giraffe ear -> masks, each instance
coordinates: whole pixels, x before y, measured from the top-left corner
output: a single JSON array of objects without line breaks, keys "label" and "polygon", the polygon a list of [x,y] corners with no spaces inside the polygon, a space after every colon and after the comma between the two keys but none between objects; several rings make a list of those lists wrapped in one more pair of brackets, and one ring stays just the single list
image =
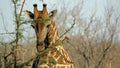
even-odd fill
[{"label": "giraffe ear", "polygon": [[26,10],[25,12],[27,16],[31,19],[34,19],[34,14],[30,11]]},{"label": "giraffe ear", "polygon": [[52,18],[57,14],[57,10],[54,10],[49,13],[49,17]]}]

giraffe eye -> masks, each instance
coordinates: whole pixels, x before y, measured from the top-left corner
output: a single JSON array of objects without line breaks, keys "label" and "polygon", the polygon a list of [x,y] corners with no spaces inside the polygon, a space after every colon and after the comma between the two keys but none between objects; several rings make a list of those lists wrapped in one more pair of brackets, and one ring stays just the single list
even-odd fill
[{"label": "giraffe eye", "polygon": [[38,17],[38,19],[41,19],[43,17]]},{"label": "giraffe eye", "polygon": [[51,24],[47,25],[47,28],[51,27],[50,26],[50,25]]}]

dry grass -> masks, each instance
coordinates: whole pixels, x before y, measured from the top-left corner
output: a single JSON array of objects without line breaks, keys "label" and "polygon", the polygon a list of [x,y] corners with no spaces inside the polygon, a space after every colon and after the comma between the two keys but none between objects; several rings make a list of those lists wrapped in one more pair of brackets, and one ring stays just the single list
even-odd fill
[{"label": "dry grass", "polygon": [[[120,67],[119,63],[120,65],[120,60],[119,59],[120,55],[119,51],[120,53],[120,48],[119,50],[120,46],[119,47],[120,44],[116,44],[115,46],[114,44],[114,48],[112,48],[109,54],[107,52],[108,57],[109,56],[111,55],[112,57],[106,61],[104,62],[106,62],[104,67],[102,68],[119,68]],[[78,49],[77,51],[77,47],[75,44],[74,46],[69,44],[65,46],[64,46],[66,50],[69,54],[75,64],[75,68],[84,68],[84,63],[83,59],[85,58],[82,57],[82,53],[81,55]],[[19,51],[19,56],[18,54],[19,57],[17,58],[21,59],[18,61],[23,62],[24,62],[28,60],[33,56],[35,55],[35,53],[36,49],[35,44],[30,44],[32,45],[23,45],[18,48],[20,48]],[[0,53],[3,54],[4,52],[4,48],[2,45],[0,48]],[[8,44],[7,49],[7,53],[6,51],[7,55],[10,51],[10,47],[11,48]],[[96,46],[94,46],[94,50],[97,51],[98,51],[100,47]],[[94,63],[88,68],[94,68],[94,64],[96,63]],[[99,60],[98,56],[97,58],[96,56],[96,60]],[[99,52],[96,52],[97,55],[99,55]]]}]

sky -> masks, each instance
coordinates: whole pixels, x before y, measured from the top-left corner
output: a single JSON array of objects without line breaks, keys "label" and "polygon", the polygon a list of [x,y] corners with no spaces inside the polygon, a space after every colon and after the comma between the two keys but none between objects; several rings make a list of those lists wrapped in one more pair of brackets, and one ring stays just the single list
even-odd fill
[{"label": "sky", "polygon": [[[11,1],[12,0],[1,0],[0,3],[0,25],[1,23],[0,28],[0,33],[13,32],[14,32],[15,27],[14,24],[15,26],[14,22],[13,9],[13,5]],[[97,16],[101,16],[101,17],[104,18],[104,17],[102,17],[103,16],[103,12],[105,11],[104,8],[109,5],[110,6],[114,5],[117,9],[118,10],[115,10],[119,12],[120,10],[119,6],[120,2],[120,0],[83,0],[85,1],[83,9],[83,12],[85,12],[84,16],[82,16],[86,18],[89,17],[96,9],[97,13],[96,12]],[[49,11],[55,9],[57,9],[59,11],[61,10],[63,6],[65,6],[69,9],[70,9],[74,8],[72,7],[78,4],[80,4],[80,0],[44,0],[44,2],[42,2],[39,0],[26,0],[24,8],[25,11],[26,9],[29,10],[33,11],[33,6],[31,6],[35,3],[37,3],[40,10],[41,9],[43,8],[41,7],[43,3],[46,3],[48,5],[48,9]],[[6,35],[0,35],[0,39],[1,39]],[[7,35],[6,34],[7,38],[12,38],[10,37]],[[19,0],[22,1],[19,3],[22,3],[23,0]]]}]

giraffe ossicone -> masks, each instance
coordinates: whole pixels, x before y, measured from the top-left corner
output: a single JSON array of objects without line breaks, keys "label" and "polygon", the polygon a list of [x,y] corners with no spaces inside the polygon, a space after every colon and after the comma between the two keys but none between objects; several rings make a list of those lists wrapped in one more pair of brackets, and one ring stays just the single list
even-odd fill
[{"label": "giraffe ossicone", "polygon": [[73,63],[68,55],[68,54],[64,49],[62,45],[63,44],[57,44],[59,40],[60,42],[58,43],[62,43],[61,39],[60,41],[59,38],[57,28],[55,24],[55,22],[53,18],[57,12],[57,10],[54,10],[49,13],[48,14],[47,8],[47,4],[43,4],[43,8],[42,10],[38,10],[37,5],[38,4],[35,4],[33,5],[34,9],[34,13],[30,12],[31,11],[26,11],[28,15],[31,18],[35,20],[36,20],[38,21],[33,21],[31,25],[32,25],[32,26],[35,30],[37,39],[37,43],[36,47],[38,52],[40,53],[35,60],[33,64],[33,68],[74,68],[74,64]]}]

